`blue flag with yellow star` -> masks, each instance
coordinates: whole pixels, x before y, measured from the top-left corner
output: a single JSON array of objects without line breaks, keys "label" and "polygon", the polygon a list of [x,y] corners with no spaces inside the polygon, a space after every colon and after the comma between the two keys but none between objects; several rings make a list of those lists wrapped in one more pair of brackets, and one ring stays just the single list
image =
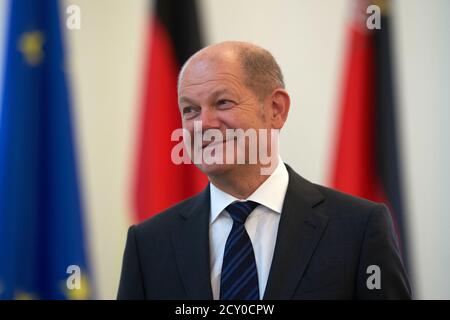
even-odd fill
[{"label": "blue flag with yellow star", "polygon": [[86,258],[81,202],[75,153],[74,138],[66,75],[60,16],[64,12],[59,9],[58,0],[10,0],[5,62],[2,101],[0,108],[0,299],[57,299],[90,298],[89,277]]}]

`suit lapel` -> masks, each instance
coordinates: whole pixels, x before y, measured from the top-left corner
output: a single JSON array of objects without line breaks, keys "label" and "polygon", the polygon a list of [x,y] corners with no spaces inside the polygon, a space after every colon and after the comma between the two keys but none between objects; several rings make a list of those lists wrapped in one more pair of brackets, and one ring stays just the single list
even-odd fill
[{"label": "suit lapel", "polygon": [[289,183],[285,198],[279,226],[273,259],[265,292],[264,299],[291,299],[303,276],[309,261],[328,223],[328,218],[320,214],[314,207],[324,200],[323,195],[309,182],[305,180],[295,173],[290,167],[286,165],[289,173]]},{"label": "suit lapel", "polygon": [[181,212],[182,219],[180,228],[174,232],[172,239],[179,271],[188,297],[188,299],[213,299],[210,278],[209,243],[209,218],[210,204],[209,185],[200,195],[195,198],[196,202],[191,208],[184,212]]}]

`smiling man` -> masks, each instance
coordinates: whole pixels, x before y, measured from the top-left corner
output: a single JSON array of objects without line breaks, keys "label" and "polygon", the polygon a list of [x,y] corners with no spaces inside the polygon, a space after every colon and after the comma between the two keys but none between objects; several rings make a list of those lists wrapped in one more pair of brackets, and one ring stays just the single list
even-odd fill
[{"label": "smiling man", "polygon": [[[179,107],[184,130],[192,136],[199,130],[204,137],[210,132],[222,133],[223,140],[202,138],[200,153],[219,152],[223,162],[198,162],[197,167],[208,176],[210,183],[202,193],[179,204],[138,225],[130,227],[125,251],[118,299],[208,299],[241,300],[276,299],[406,299],[411,297],[410,286],[401,260],[388,211],[385,206],[338,192],[312,183],[301,177],[280,159],[274,139],[265,139],[282,128],[288,116],[290,101],[279,66],[269,52],[255,45],[241,42],[226,42],[204,48],[191,57],[182,68],[178,83]],[[227,139],[226,130],[242,130],[255,133],[247,144],[236,143],[236,139]],[[266,150],[272,160],[269,165],[261,159],[260,149]],[[191,157],[197,152],[194,145],[186,144]],[[230,145],[233,149],[233,156],[227,158],[225,150]],[[238,161],[239,150],[246,156],[244,161]],[[268,174],[261,174],[266,167],[270,167]],[[256,161],[249,161],[256,151]]]}]

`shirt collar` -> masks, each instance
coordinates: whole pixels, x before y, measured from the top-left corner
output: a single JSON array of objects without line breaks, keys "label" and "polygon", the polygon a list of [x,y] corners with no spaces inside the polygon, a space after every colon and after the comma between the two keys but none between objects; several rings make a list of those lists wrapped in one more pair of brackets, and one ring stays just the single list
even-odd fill
[{"label": "shirt collar", "polygon": [[[281,214],[284,200],[289,180],[289,176],[286,167],[280,157],[279,157],[277,166],[273,173],[245,200],[249,200],[254,201],[268,208],[277,213]],[[210,225],[216,220],[219,215],[227,206],[236,201],[243,201],[219,189],[210,182],[210,194],[211,204]]]}]

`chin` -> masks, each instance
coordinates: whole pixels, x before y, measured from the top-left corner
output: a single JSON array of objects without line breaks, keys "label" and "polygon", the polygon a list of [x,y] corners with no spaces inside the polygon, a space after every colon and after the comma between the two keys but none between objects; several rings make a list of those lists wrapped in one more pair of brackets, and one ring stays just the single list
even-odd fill
[{"label": "chin", "polygon": [[234,165],[226,164],[207,164],[203,163],[201,164],[197,164],[198,169],[208,176],[217,176],[225,174],[233,170]]}]

